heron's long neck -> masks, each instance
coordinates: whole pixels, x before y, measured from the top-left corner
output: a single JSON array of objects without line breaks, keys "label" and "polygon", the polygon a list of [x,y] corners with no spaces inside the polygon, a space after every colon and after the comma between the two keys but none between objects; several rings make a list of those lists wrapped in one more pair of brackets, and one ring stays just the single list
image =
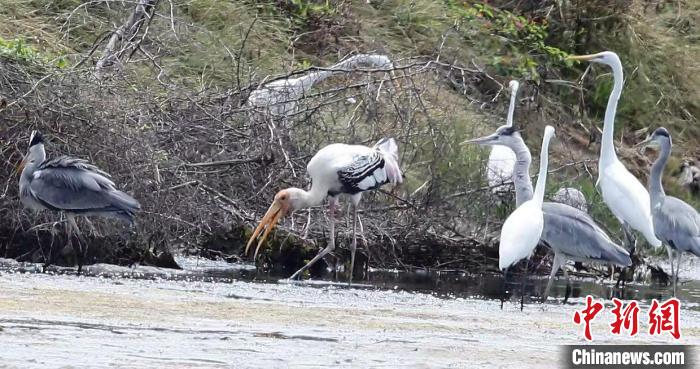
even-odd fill
[{"label": "heron's long neck", "polygon": [[538,177],[537,182],[534,193],[533,200],[535,201],[539,208],[541,208],[544,199],[544,195],[546,184],[548,164],[548,151],[549,143],[551,139],[551,135],[545,134],[542,145],[540,157],[540,165]]},{"label": "heron's long neck", "polygon": [[614,137],[614,121],[618,103],[622,90],[624,81],[622,65],[617,61],[610,64],[612,70],[614,81],[614,85],[609,98],[604,119],[604,124],[601,148],[601,155],[599,163],[599,168],[603,168],[612,162],[617,160],[613,141]]},{"label": "heron's long neck", "polygon": [[514,133],[518,138],[517,142],[509,146],[514,152],[516,156],[516,161],[513,172],[513,179],[516,195],[516,207],[519,207],[523,203],[533,198],[533,188],[529,172],[532,158],[528,148],[518,133]]},{"label": "heron's long neck", "polygon": [[669,158],[671,150],[671,145],[667,142],[662,142],[659,156],[654,163],[652,167],[649,179],[649,185],[650,195],[653,202],[660,197],[665,195],[662,182],[663,172]]}]

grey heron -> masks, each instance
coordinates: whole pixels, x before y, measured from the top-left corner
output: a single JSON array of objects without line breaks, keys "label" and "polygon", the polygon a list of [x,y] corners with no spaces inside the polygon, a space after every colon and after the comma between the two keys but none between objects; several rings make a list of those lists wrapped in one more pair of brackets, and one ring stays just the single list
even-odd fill
[{"label": "grey heron", "polygon": [[[622,247],[613,242],[603,229],[585,212],[566,204],[554,202],[544,202],[542,208],[544,215],[544,227],[542,233],[541,241],[553,250],[554,256],[552,267],[548,283],[542,298],[546,300],[557,272],[568,260],[588,262],[608,263],[624,267],[632,264],[629,253]],[[516,154],[517,161],[513,173],[513,178],[516,194],[516,207],[533,198],[533,188],[529,173],[529,169],[532,160],[530,152],[519,132],[512,127],[501,126],[492,134],[465,142],[483,145],[502,145],[510,147]],[[564,268],[564,275],[567,279],[567,292],[568,290],[568,274]]]},{"label": "grey heron", "polygon": [[[499,269],[506,273],[508,268],[523,259],[529,260],[541,237],[544,225],[544,217],[542,208],[547,175],[549,142],[556,132],[552,126],[547,126],[544,132],[540,160],[540,168],[536,187],[533,195],[530,199],[525,201],[512,212],[505,221],[501,230],[499,248]],[[523,308],[524,294],[521,294],[521,311]],[[527,265],[523,281],[523,287],[527,274]]]},{"label": "grey heron", "polygon": [[570,60],[586,61],[604,64],[610,67],[612,71],[614,82],[613,88],[610,94],[604,118],[604,125],[598,169],[599,175],[596,185],[600,192],[605,203],[622,225],[629,248],[632,254],[636,248],[632,229],[638,230],[653,247],[661,247],[661,241],[656,238],[652,222],[649,193],[638,179],[630,173],[618,158],[614,146],[613,138],[615,114],[624,83],[622,63],[615,52],[605,51],[596,54],[580,56],[569,56]]},{"label": "grey heron", "polygon": [[[673,282],[673,295],[675,296],[681,256],[683,252],[688,252],[700,257],[700,214],[691,206],[678,198],[666,195],[663,187],[662,178],[663,172],[670,155],[672,147],[671,137],[667,129],[660,127],[653,132],[648,139],[638,145],[643,149],[648,146],[659,146],[660,154],[652,166],[648,183],[651,201],[651,211],[655,234],[666,246],[671,266],[671,271]],[[674,270],[674,257],[676,258]]]},{"label": "grey heron", "polygon": [[314,85],[330,77],[346,70],[356,68],[361,65],[372,66],[392,71],[394,67],[392,62],[387,56],[376,54],[358,54],[322,70],[315,70],[297,77],[280,79],[264,84],[252,91],[247,101],[247,105],[254,109],[269,112],[272,116],[283,117],[294,112],[297,106],[298,100],[304,97],[312,89]]},{"label": "grey heron", "polygon": [[259,223],[246,246],[246,254],[258,235],[262,234],[258,242],[254,255],[255,259],[267,236],[281,218],[295,210],[320,205],[327,196],[329,200],[329,210],[328,208],[330,238],[327,246],[308,263],[293,274],[289,279],[293,279],[320,259],[335,249],[335,212],[340,195],[350,196],[353,209],[353,236],[350,247],[351,255],[349,282],[352,282],[356,245],[357,208],[363,192],[378,188],[387,183],[400,184],[403,180],[403,175],[398,163],[398,148],[393,138],[385,138],[376,143],[373,147],[335,143],[324,147],[313,156],[307,165],[307,171],[312,181],[311,188],[307,191],[297,188],[289,188],[279,191],[270,207]]},{"label": "grey heron", "polygon": [[[118,190],[108,174],[84,160],[66,156],[62,156],[47,160],[45,150],[43,137],[39,131],[32,131],[30,138],[28,152],[18,167],[17,172],[21,171],[19,183],[20,199],[24,206],[35,211],[48,210],[65,214],[67,218],[67,237],[69,245],[73,231],[80,240],[82,235],[75,220],[75,216],[96,216],[116,218],[133,224],[135,213],[140,209],[140,205],[134,198],[123,192]],[[87,249],[87,243],[82,247],[79,240],[76,251],[79,274],[81,271]],[[44,264],[46,268],[52,262],[50,253]]]}]

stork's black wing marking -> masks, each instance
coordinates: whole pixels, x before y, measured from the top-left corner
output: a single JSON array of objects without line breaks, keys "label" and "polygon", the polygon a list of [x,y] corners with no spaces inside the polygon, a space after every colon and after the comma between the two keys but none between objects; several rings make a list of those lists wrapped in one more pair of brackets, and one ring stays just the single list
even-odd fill
[{"label": "stork's black wing marking", "polygon": [[377,150],[368,155],[358,155],[354,157],[352,163],[348,166],[338,171],[338,177],[343,186],[343,193],[353,194],[374,189],[388,182],[387,176],[384,170],[385,162],[383,157]]}]

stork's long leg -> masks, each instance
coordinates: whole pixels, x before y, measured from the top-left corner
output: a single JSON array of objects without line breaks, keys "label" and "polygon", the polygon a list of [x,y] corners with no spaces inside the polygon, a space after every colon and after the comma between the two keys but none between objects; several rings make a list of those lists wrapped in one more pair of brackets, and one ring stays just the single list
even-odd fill
[{"label": "stork's long leg", "polygon": [[357,219],[358,215],[357,210],[358,205],[361,198],[361,193],[357,193],[359,194],[352,195],[351,199],[352,205],[352,228],[352,239],[350,247],[351,255],[351,261],[349,275],[349,284],[351,284],[353,278],[355,258],[356,251],[357,245]]},{"label": "stork's long leg", "polygon": [[552,264],[552,268],[547,286],[546,287],[544,294],[542,297],[542,302],[546,302],[552,285],[556,276],[557,272],[562,265],[564,261],[564,259],[555,253]]},{"label": "stork's long leg", "polygon": [[327,247],[321,251],[309,262],[293,274],[289,279],[294,279],[302,272],[310,267],[320,259],[335,249],[335,210],[337,206],[337,198],[329,198],[329,208],[328,212],[329,218],[329,228],[330,238]]}]

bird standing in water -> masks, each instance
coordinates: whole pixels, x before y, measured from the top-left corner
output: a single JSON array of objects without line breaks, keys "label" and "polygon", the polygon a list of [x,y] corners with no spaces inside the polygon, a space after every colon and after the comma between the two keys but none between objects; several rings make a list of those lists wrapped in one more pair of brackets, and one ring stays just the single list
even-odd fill
[{"label": "bird standing in water", "polygon": [[[677,198],[665,194],[662,182],[663,172],[670,155],[672,147],[670,132],[662,127],[655,130],[649,138],[638,145],[643,149],[649,146],[657,146],[660,150],[659,156],[652,166],[648,184],[651,198],[651,211],[655,234],[666,246],[671,266],[671,271],[673,283],[673,296],[675,296],[681,256],[685,251],[700,257],[700,215],[692,206]],[[674,268],[674,256],[676,260]]]},{"label": "bird standing in water", "polygon": [[357,207],[364,192],[378,188],[387,183],[400,184],[403,180],[403,175],[398,163],[398,148],[393,138],[384,138],[372,147],[336,143],[323,147],[307,164],[307,171],[312,181],[311,187],[308,191],[297,188],[289,188],[279,191],[270,207],[253,233],[246,247],[246,254],[257,237],[262,233],[255,251],[255,258],[268,235],[280,219],[293,211],[318,205],[328,196],[329,204],[328,212],[330,238],[327,246],[307,264],[293,274],[289,279],[293,279],[320,259],[335,249],[335,213],[340,195],[349,195],[353,208],[353,228],[351,246],[351,262],[348,282],[352,282],[357,238]]}]

